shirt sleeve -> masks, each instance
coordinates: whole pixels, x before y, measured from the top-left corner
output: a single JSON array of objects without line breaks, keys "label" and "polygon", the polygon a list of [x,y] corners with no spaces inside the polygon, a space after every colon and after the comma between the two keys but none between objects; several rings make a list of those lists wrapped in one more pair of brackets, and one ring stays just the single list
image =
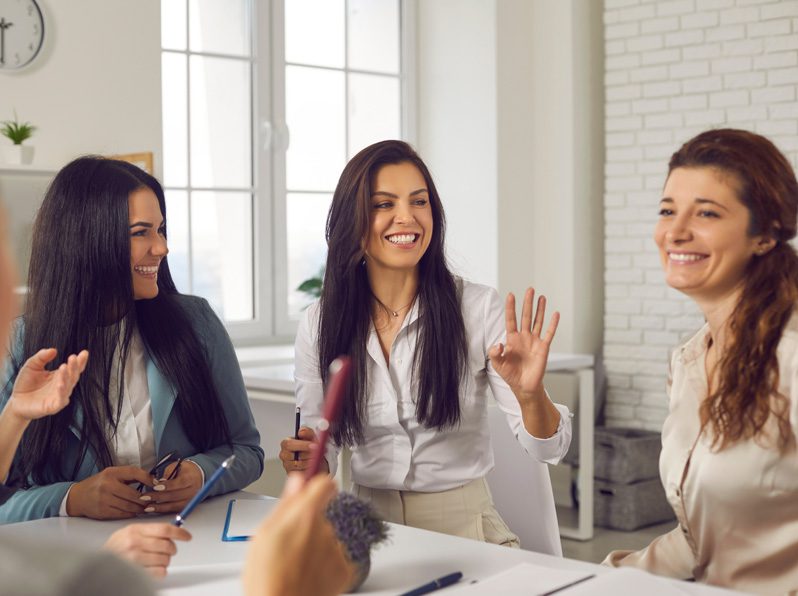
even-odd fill
[{"label": "shirt sleeve", "polygon": [[[491,288],[485,301],[484,316],[484,351],[488,380],[493,394],[499,407],[505,414],[510,427],[519,442],[530,455],[542,462],[554,465],[560,462],[567,452],[570,445],[572,434],[571,414],[566,406],[557,403],[553,404],[560,414],[560,418],[557,429],[551,437],[539,438],[532,435],[524,427],[518,402],[508,385],[494,369],[487,355],[490,348],[506,339],[504,320],[504,307],[496,291]],[[547,399],[551,398],[546,393]]]},{"label": "shirt sleeve", "polygon": [[693,577],[693,570],[695,565],[693,552],[678,525],[675,529],[654,539],[647,547],[639,551],[620,550],[609,553],[602,564],[614,567],[626,566],[639,568],[654,574],[679,579],[689,579]]},{"label": "shirt sleeve", "polygon": [[[296,404],[301,410],[301,424],[316,431],[318,423],[321,419],[323,403],[323,385],[319,371],[318,348],[318,302],[307,309],[299,324],[295,344],[295,388]],[[336,475],[339,449],[332,441],[328,441],[325,454],[331,477]]]}]

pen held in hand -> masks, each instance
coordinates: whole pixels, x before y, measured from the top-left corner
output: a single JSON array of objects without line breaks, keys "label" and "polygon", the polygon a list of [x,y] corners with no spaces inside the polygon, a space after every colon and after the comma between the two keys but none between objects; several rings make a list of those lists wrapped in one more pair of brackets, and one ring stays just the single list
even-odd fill
[{"label": "pen held in hand", "polygon": [[322,458],[324,458],[331,427],[338,419],[352,369],[351,357],[346,356],[339,356],[329,365],[330,375],[324,399],[324,410],[318,426],[319,433],[318,448],[312,454],[309,467],[305,470],[305,479],[309,480],[318,473]]},{"label": "pen held in hand", "polygon": [[205,483],[202,487],[187,504],[181,512],[174,518],[173,525],[180,527],[184,524],[187,517],[193,510],[209,493],[213,487],[227,470],[235,459],[235,455],[232,455],[224,460],[220,466]]},{"label": "pen held in hand", "polygon": [[[294,438],[298,440],[299,439],[300,421],[300,417],[301,409],[297,406],[295,410],[295,429]],[[299,461],[299,452],[295,450],[293,457],[293,461]]]}]

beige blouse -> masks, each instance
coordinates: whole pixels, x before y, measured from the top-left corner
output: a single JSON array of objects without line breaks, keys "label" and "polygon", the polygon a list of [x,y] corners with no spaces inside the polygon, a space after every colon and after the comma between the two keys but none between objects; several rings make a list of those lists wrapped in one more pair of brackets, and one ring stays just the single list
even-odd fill
[{"label": "beige blouse", "polygon": [[[613,551],[603,563],[615,566],[635,566],[657,574],[702,582],[762,594],[798,594],[798,455],[794,450],[783,455],[774,447],[752,439],[742,441],[717,453],[711,450],[708,432],[700,433],[699,404],[708,394],[705,364],[709,335],[708,325],[673,353],[668,388],[670,401],[669,414],[663,426],[660,474],[668,499],[680,524],[672,531],[657,538],[642,551]],[[789,417],[793,432],[798,437],[798,317],[796,313],[789,322],[777,348],[780,392],[790,400]],[[766,429],[769,437],[777,436],[775,419]]]}]

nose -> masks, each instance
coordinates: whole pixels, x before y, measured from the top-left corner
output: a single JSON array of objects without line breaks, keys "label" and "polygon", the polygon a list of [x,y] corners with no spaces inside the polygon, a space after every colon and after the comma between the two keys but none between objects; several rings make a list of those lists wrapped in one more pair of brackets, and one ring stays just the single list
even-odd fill
[{"label": "nose", "polygon": [[689,217],[687,214],[683,215],[680,214],[669,222],[665,236],[667,241],[678,244],[692,239],[692,233],[689,226]]},{"label": "nose", "polygon": [[165,237],[159,234],[157,238],[151,247],[151,253],[155,256],[165,257],[169,252],[166,239]]},{"label": "nose", "polygon": [[411,211],[410,206],[400,203],[397,207],[395,211],[394,218],[395,223],[405,225],[413,223],[415,219]]}]

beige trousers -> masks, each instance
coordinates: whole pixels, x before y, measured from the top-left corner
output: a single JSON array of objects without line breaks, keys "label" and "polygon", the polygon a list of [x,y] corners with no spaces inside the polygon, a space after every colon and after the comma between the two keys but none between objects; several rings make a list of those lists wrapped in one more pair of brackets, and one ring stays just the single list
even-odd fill
[{"label": "beige trousers", "polygon": [[360,498],[371,503],[375,510],[386,521],[515,548],[520,548],[519,538],[510,530],[493,505],[491,493],[484,478],[471,481],[463,486],[441,492],[427,493],[370,488],[354,484],[353,493]]}]

